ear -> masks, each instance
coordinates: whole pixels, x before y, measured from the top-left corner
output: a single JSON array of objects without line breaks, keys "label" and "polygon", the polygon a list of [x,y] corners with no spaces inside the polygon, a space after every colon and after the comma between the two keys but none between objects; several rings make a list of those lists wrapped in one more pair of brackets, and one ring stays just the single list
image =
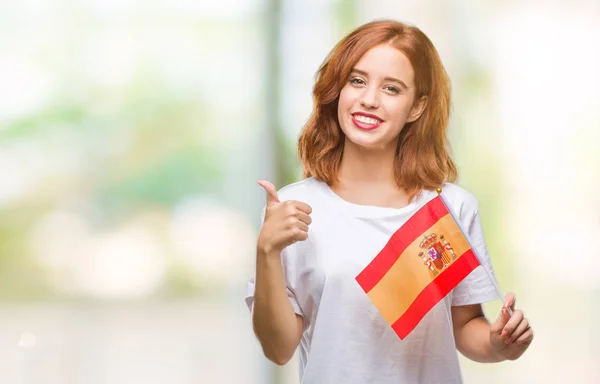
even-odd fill
[{"label": "ear", "polygon": [[407,123],[411,123],[417,120],[422,114],[425,110],[427,106],[428,100],[427,96],[422,96],[421,98],[416,101],[413,105],[412,109],[407,119]]}]

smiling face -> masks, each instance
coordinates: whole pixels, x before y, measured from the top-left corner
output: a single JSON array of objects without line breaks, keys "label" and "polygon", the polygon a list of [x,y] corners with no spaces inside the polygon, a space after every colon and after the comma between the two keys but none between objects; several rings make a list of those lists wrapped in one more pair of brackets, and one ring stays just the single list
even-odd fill
[{"label": "smiling face", "polygon": [[353,145],[372,150],[395,150],[398,136],[405,124],[416,120],[424,110],[426,103],[426,99],[421,99],[415,102],[414,72],[409,60],[401,51],[387,44],[381,44],[367,51],[354,66],[347,83],[341,91],[338,104],[338,120],[346,138],[345,145]]}]

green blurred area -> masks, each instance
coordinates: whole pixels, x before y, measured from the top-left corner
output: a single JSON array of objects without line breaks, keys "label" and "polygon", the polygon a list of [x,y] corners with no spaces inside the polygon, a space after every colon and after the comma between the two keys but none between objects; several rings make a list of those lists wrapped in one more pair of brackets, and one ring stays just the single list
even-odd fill
[{"label": "green blurred area", "polygon": [[[178,204],[191,196],[202,196],[220,201],[230,161],[240,146],[234,145],[224,136],[215,135],[212,127],[220,118],[215,113],[214,95],[202,83],[203,68],[198,68],[197,86],[183,85],[160,68],[165,62],[139,48],[137,66],[127,80],[115,85],[85,77],[85,71],[76,70],[62,77],[54,95],[39,108],[0,123],[0,151],[17,148],[15,172],[31,171],[31,163],[45,170],[34,182],[0,207],[0,300],[16,301],[29,300],[67,299],[79,296],[76,292],[67,293],[56,288],[51,271],[33,255],[31,232],[38,222],[51,212],[63,210],[79,215],[90,222],[93,233],[110,232],[137,216],[153,212],[169,217]],[[461,104],[460,114],[454,115],[450,133],[460,172],[459,182],[478,197],[489,248],[498,276],[503,283],[511,286],[510,245],[503,241],[500,229],[505,225],[502,214],[502,169],[494,153],[480,137],[469,134],[473,130],[465,116],[470,116],[469,106],[482,107],[473,100],[487,98],[491,92],[487,71],[465,61],[464,78],[454,79],[455,100]],[[247,14],[239,23],[186,19],[180,25],[172,18],[138,17],[128,33],[129,39],[145,48],[144,34],[156,20],[158,30],[169,31],[171,37],[186,36],[181,55],[186,55],[186,46],[217,47],[220,37],[226,42],[244,35],[244,28],[250,27],[268,36],[263,52],[259,52],[267,66],[264,99],[254,99],[255,109],[265,102],[274,110],[280,110],[282,97],[280,60],[281,32],[281,4],[271,0],[268,13]],[[190,270],[169,244],[166,223],[152,227],[152,232],[161,242],[168,264],[162,283],[149,297],[182,297],[207,294],[211,291],[201,286],[212,286],[210,273]],[[268,119],[268,134],[275,139],[269,143],[277,168],[273,181],[280,186],[296,181],[300,175],[295,152],[296,138],[283,132],[285,125],[281,113],[275,113]],[[75,21],[69,28],[84,33],[56,54],[76,57],[84,47],[84,36],[101,36],[124,28],[120,23],[97,23],[88,28]],[[357,25],[357,2],[337,0],[330,4],[339,39]],[[60,58],[49,54],[47,69]],[[491,103],[484,107],[492,114]],[[204,63],[200,57],[194,63]],[[247,167],[256,166],[248,161]]]}]

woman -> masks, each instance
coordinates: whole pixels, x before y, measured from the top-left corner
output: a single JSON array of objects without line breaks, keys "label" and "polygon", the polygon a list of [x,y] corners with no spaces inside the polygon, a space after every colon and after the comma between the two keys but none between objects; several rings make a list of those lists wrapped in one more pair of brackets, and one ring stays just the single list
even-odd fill
[{"label": "woman", "polygon": [[306,178],[277,192],[271,182],[259,181],[267,192],[267,203],[257,244],[256,275],[249,285],[247,303],[252,311],[253,327],[266,357],[278,364],[286,364],[298,347],[301,379],[302,384],[325,383],[461,383],[457,350],[472,360],[483,362],[496,362],[520,357],[532,341],[533,333],[522,311],[514,309],[516,296],[508,294],[498,319],[490,324],[483,314],[481,303],[498,298],[494,286],[481,266],[472,272],[428,313],[408,336],[401,340],[386,322],[354,279],[382,248],[393,233],[436,194],[435,189],[442,186],[450,207],[458,216],[482,259],[482,265],[493,274],[481,227],[476,197],[453,183],[458,172],[447,150],[446,134],[450,105],[449,80],[434,46],[419,29],[394,21],[377,21],[361,26],[338,43],[319,70],[314,90],[314,110],[299,139],[298,147]]}]

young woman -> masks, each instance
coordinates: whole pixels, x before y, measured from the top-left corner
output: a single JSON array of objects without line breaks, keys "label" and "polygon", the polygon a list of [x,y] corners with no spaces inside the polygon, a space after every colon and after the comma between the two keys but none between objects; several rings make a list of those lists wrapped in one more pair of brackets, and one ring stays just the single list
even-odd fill
[{"label": "young woman", "polygon": [[[298,348],[302,384],[325,383],[363,384],[368,383],[461,383],[457,350],[470,359],[481,362],[495,362],[520,358],[533,340],[533,332],[522,311],[514,309],[516,296],[508,294],[497,320],[490,324],[483,313],[481,303],[498,298],[493,284],[483,268],[493,273],[480,222],[477,200],[472,194],[452,183],[458,174],[448,151],[446,135],[450,106],[450,87],[447,75],[432,43],[418,28],[387,20],[368,23],[353,31],[336,45],[319,70],[314,90],[314,110],[299,139],[298,148],[306,179],[277,191],[270,182],[258,181],[268,195],[257,245],[256,276],[250,283],[246,300],[252,312],[253,328],[266,357],[278,364],[285,364]],[[408,336],[401,340],[383,318],[355,279],[385,245],[391,235],[436,194],[435,189],[443,186],[446,199],[465,229],[482,259],[482,265],[473,271],[428,313]]]}]

